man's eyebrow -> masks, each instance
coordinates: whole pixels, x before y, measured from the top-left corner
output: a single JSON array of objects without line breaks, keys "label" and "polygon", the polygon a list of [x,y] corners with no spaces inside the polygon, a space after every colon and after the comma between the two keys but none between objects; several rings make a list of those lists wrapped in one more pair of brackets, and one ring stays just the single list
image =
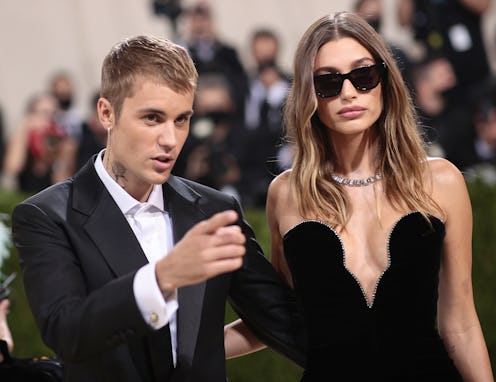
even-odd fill
[{"label": "man's eyebrow", "polygon": [[149,107],[147,107],[145,108],[140,109],[137,111],[141,114],[157,114],[164,115],[166,114],[163,110]]},{"label": "man's eyebrow", "polygon": [[[144,108],[139,110],[139,113],[144,114],[157,114],[162,116],[166,116],[167,114],[164,110],[150,107],[151,108]],[[178,114],[180,116],[192,116],[194,112],[193,110],[187,110]]]},{"label": "man's eyebrow", "polygon": [[194,112],[193,110],[189,110],[187,111],[186,111],[182,113],[178,114],[181,116],[191,116],[195,113]]}]

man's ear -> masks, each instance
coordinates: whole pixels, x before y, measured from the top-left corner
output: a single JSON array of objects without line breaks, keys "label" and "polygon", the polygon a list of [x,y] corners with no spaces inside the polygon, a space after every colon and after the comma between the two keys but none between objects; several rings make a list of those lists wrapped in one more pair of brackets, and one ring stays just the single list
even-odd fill
[{"label": "man's ear", "polygon": [[102,125],[106,130],[110,130],[114,126],[115,120],[115,114],[114,109],[110,101],[103,97],[98,99],[97,106],[97,111],[99,120]]}]

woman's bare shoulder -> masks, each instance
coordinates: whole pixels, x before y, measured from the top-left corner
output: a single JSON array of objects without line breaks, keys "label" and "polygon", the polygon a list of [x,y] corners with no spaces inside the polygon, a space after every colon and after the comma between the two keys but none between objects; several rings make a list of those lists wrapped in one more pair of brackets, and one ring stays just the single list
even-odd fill
[{"label": "woman's bare shoulder", "polygon": [[428,169],[427,176],[429,180],[429,192],[437,203],[446,211],[448,211],[457,206],[465,205],[468,199],[468,193],[465,179],[461,171],[452,163],[448,160],[443,158],[429,158],[428,163]]},{"label": "woman's bare shoulder", "polygon": [[274,178],[269,186],[266,210],[278,216],[282,214],[286,215],[295,208],[295,201],[292,196],[293,194],[291,190],[291,170],[286,170]]},{"label": "woman's bare shoulder", "polygon": [[437,188],[448,188],[464,182],[463,174],[453,163],[448,160],[444,158],[438,157],[429,157],[427,162],[428,174],[431,178],[433,186]]},{"label": "woman's bare shoulder", "polygon": [[269,194],[274,196],[279,195],[283,192],[286,193],[289,191],[290,183],[291,169],[289,169],[284,171],[275,177],[271,182],[269,186],[269,191],[268,189]]}]

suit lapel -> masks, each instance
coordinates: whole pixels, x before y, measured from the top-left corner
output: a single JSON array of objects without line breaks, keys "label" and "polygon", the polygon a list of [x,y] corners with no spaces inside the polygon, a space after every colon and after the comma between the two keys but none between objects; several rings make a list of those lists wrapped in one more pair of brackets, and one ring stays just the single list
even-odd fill
[{"label": "suit lapel", "polygon": [[[190,369],[196,346],[201,319],[206,282],[202,282],[194,285],[179,288],[178,293],[178,298],[179,308],[177,318],[177,338],[178,342],[177,353],[177,368],[176,372],[181,373],[181,369]],[[192,226],[206,217],[199,207],[198,202],[200,196],[181,181],[172,175],[164,188],[164,199],[167,204],[167,208],[173,223],[173,228],[174,242],[179,241]]]},{"label": "suit lapel", "polygon": [[148,262],[140,245],[126,219],[109,193],[99,178],[94,168],[93,160],[90,160],[86,165],[75,177],[73,208],[89,216],[84,227],[88,234],[99,250],[117,277],[133,272]]},{"label": "suit lapel", "polygon": [[121,276],[137,270],[144,265],[149,263],[140,245],[126,219],[108,192],[103,192],[98,206],[95,211],[89,218],[85,227],[88,233],[97,246],[111,268],[117,276]]}]

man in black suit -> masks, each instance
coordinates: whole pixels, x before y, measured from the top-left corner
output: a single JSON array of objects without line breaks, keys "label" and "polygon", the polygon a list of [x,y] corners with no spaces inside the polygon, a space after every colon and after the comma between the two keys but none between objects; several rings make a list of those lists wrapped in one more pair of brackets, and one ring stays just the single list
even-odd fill
[{"label": "man in black suit", "polygon": [[225,381],[224,314],[227,299],[252,330],[269,346],[300,364],[304,363],[298,316],[293,295],[282,284],[261,251],[237,201],[232,197],[199,184],[171,175],[171,170],[187,137],[197,79],[196,69],[185,49],[169,41],[149,36],[137,36],[117,43],[105,58],[102,69],[101,97],[97,105],[99,119],[108,132],[107,146],[73,177],[46,189],[16,206],[12,219],[13,238],[19,254],[27,297],[44,341],[64,361],[66,381],[209,381]]}]

